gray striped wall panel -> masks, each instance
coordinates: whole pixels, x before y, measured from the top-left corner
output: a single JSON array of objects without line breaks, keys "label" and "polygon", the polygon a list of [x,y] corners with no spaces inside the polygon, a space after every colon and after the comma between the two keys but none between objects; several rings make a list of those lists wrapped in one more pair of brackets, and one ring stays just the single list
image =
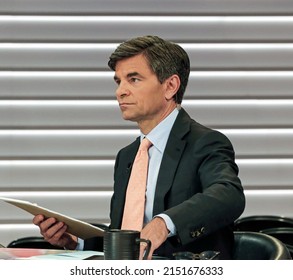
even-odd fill
[{"label": "gray striped wall panel", "polygon": [[85,0],[81,1],[61,0],[49,0],[45,1],[33,0],[1,0],[0,12],[4,14],[80,14],[109,14],[113,15],[128,14],[157,14],[161,15],[176,14],[218,14],[223,15],[232,14],[238,15],[253,14],[251,15],[259,14],[263,15],[272,14],[281,14],[286,15],[292,13],[293,9],[291,0],[247,0],[243,1],[227,0],[183,0],[179,1],[173,0],[164,1],[150,0],[146,1],[142,0]]},{"label": "gray striped wall panel", "polygon": [[292,217],[292,209],[293,193],[292,189],[288,190],[277,189],[275,190],[270,190],[264,191],[260,190],[256,191],[246,191],[245,194],[247,198],[246,208],[242,216],[259,215],[264,215],[271,214],[288,217]]},{"label": "gray striped wall panel", "polygon": [[[7,101],[0,101],[0,127],[7,128],[32,128],[36,127],[53,128],[78,128],[82,127],[87,128],[100,128],[135,127],[134,123],[122,119],[117,101],[107,100],[44,100],[40,101],[36,100],[13,100]],[[189,111],[190,115],[203,124],[217,128],[233,127],[231,128],[266,127],[270,128],[279,127],[288,128],[293,126],[293,100],[289,99],[279,100],[229,100],[186,100],[181,104]]]},{"label": "gray striped wall panel", "polygon": [[[53,43],[25,43],[21,44],[15,43],[4,43],[0,45],[0,70],[76,70],[107,70],[107,64],[109,55],[115,48],[118,44],[87,44]],[[225,43],[187,44],[179,44],[186,49],[190,57],[192,70],[232,70],[293,70],[293,43],[288,43],[281,44],[273,43],[269,44],[259,43],[241,43],[229,44]]]},{"label": "gray striped wall panel", "polygon": [[[292,172],[293,168],[293,162],[292,158],[288,159],[245,159],[237,160],[238,165],[240,170],[239,175],[241,179],[246,190],[261,190],[272,189],[276,191],[276,192],[280,189],[286,189],[292,191],[292,186],[293,176]],[[293,203],[285,204],[283,206],[290,208],[292,211]],[[261,208],[261,196],[258,202],[260,203],[259,208]],[[278,207],[282,208],[283,204],[279,204]],[[292,213],[288,216],[293,216],[293,211]],[[251,212],[255,209],[250,209]]]},{"label": "gray striped wall panel", "polygon": [[[96,72],[94,71],[46,71],[42,72],[36,71],[0,71],[0,82],[1,86],[0,99],[83,99],[115,99],[115,90],[116,86],[113,80],[114,73],[109,71]],[[190,75],[190,79],[184,99],[221,98],[234,98],[238,99],[249,98],[291,98],[293,85],[293,71],[193,71]]]},{"label": "gray striped wall panel", "polygon": [[283,42],[293,41],[293,16],[273,16],[267,17],[253,16],[245,17],[227,16],[224,18],[220,16],[117,16],[74,16],[70,17],[66,16],[2,16],[0,19],[0,41],[7,41],[28,42],[32,41],[41,42],[56,42],[60,41],[65,42],[104,42],[123,41],[127,38],[156,33],[157,35],[170,40],[174,40],[184,42],[252,42],[254,41]]},{"label": "gray striped wall panel", "polygon": [[[78,190],[91,191],[105,190],[112,191],[113,181],[114,160],[58,160],[58,163],[54,160],[16,160],[12,162],[0,160],[1,172],[0,170],[1,179],[0,184],[1,190],[10,191],[14,192],[18,190],[29,191],[53,191],[64,190],[69,191]],[[285,188],[286,189],[292,189],[293,173],[292,175],[293,159],[281,159],[269,158],[267,159],[238,159],[237,161],[240,171],[240,177],[245,189],[260,190]]]},{"label": "gray striped wall panel", "polygon": [[42,72],[38,71],[0,71],[0,82],[1,84],[0,99],[69,99],[86,99],[90,98],[95,99],[115,99],[115,94],[114,93],[116,87],[113,80],[114,72],[75,71],[46,71]]},{"label": "gray striped wall panel", "polygon": [[[138,129],[124,129],[70,130],[40,130],[4,130],[0,131],[0,159],[7,158],[23,159],[27,158],[38,159],[47,158],[72,159],[70,158],[81,159],[89,159],[114,158],[120,148],[132,142],[139,134]],[[220,129],[221,132],[228,136],[233,144],[237,158],[284,158],[293,157],[293,129]]]},{"label": "gray striped wall panel", "polygon": [[[1,190],[10,191],[17,191],[18,189],[30,191],[43,190],[54,191],[65,190],[69,191],[78,190],[83,190],[86,195],[86,191],[112,190],[113,180],[114,160],[12,160],[0,160],[0,171],[1,179],[0,184]],[[83,209],[81,209],[81,213],[83,213]]]}]

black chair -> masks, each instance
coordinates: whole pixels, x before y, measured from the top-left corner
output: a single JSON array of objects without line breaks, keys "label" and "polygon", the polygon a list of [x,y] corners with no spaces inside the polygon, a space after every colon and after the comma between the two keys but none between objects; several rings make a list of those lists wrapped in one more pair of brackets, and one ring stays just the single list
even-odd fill
[{"label": "black chair", "polygon": [[255,232],[247,232],[239,231],[234,233],[234,243],[233,260],[288,260],[292,259],[288,249],[281,241],[269,235],[263,233]]},{"label": "black chair", "polygon": [[267,234],[276,238],[283,242],[284,244],[288,249],[290,253],[292,258],[293,258],[293,227],[280,227],[278,228],[271,228],[262,230],[261,232]]},{"label": "black chair", "polygon": [[7,245],[7,248],[24,248],[43,249],[52,249],[57,250],[55,249],[63,250],[63,248],[56,246],[55,246],[51,244],[42,237],[36,236],[33,236],[29,237],[25,237],[17,239],[11,242]]},{"label": "black chair", "polygon": [[293,219],[291,218],[279,216],[267,215],[256,215],[254,216],[249,216],[241,218],[235,221],[234,226],[234,231],[249,231],[258,232],[262,230],[270,228],[285,227],[292,227],[293,229]]}]

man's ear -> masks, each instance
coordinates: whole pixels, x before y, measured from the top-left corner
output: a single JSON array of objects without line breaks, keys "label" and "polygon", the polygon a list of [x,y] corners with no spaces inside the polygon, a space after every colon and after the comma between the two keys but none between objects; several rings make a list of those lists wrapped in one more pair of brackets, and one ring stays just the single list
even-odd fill
[{"label": "man's ear", "polygon": [[166,79],[164,83],[165,83],[166,90],[165,91],[165,98],[170,101],[177,92],[179,88],[181,83],[180,80],[179,76],[176,74],[173,75]]}]

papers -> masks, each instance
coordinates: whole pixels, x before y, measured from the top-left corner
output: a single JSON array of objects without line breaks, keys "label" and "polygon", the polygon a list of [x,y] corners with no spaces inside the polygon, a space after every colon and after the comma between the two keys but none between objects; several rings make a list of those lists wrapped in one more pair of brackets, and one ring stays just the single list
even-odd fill
[{"label": "papers", "polygon": [[40,255],[34,256],[27,258],[24,259],[29,260],[103,260],[104,256],[103,252],[93,251],[62,251],[64,252],[55,253],[51,253]]},{"label": "papers", "polygon": [[0,260],[57,260],[78,260],[97,259],[101,260],[105,258],[103,252],[93,251],[79,251],[63,250],[41,249],[19,248],[0,248]]},{"label": "papers", "polygon": [[9,198],[4,197],[0,197],[0,199],[6,202],[22,209],[34,215],[41,214],[48,218],[53,217],[60,221],[65,223],[68,227],[67,232],[68,232],[83,239],[99,236],[104,236],[104,230],[98,227],[96,227],[88,223],[75,219],[53,211],[37,205],[27,201],[20,200]]},{"label": "papers", "polygon": [[44,255],[47,254],[57,254],[63,251],[61,250],[56,250],[42,249],[22,248],[0,248],[0,259],[11,260],[18,259],[27,258]]}]

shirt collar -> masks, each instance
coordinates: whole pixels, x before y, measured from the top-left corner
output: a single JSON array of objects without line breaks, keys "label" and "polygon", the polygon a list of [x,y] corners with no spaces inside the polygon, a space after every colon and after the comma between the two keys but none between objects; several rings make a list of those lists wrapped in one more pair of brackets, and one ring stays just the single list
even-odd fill
[{"label": "shirt collar", "polygon": [[141,134],[141,140],[145,137],[147,137],[152,143],[154,147],[158,149],[161,153],[163,153],[171,130],[178,114],[180,112],[179,111],[176,107],[169,115],[154,128],[146,135]]}]

